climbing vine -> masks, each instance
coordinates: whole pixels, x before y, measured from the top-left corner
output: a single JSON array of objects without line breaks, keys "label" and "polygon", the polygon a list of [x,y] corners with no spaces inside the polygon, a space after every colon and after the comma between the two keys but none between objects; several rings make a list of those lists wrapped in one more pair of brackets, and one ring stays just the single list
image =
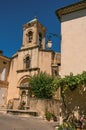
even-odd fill
[{"label": "climbing vine", "polygon": [[53,85],[56,89],[56,91],[59,87],[61,91],[60,90],[61,94],[61,99],[65,108],[65,110],[67,110],[66,97],[66,95],[67,89],[71,89],[69,90],[73,91],[77,88],[82,88],[82,90],[85,90],[86,88],[86,72],[85,71],[81,74],[73,75],[73,73],[69,73],[71,74],[69,76],[65,76],[64,78],[59,77],[59,78],[54,80],[53,83]]},{"label": "climbing vine", "polygon": [[72,91],[73,91],[79,86],[84,86],[85,88],[86,84],[86,71],[85,71],[81,74],[73,75],[73,73],[69,73],[71,74],[68,76],[66,76],[63,78],[60,77],[58,78],[53,77],[45,73],[41,73],[37,75],[34,75],[29,81],[30,86],[31,84],[31,89],[35,96],[41,98],[51,98],[54,94],[55,91],[59,88],[61,88],[61,94],[64,95],[66,90],[69,89]]},{"label": "climbing vine", "polygon": [[82,86],[82,84],[85,88],[86,84],[86,71],[85,71],[81,74],[73,75],[73,73],[69,73],[71,74],[68,76],[63,77],[65,78],[61,78],[61,77],[57,79],[55,83],[57,83],[53,85],[56,85],[56,88],[61,87],[62,89],[62,93],[64,93],[66,89],[67,91],[68,87],[71,91],[75,90],[78,86]]}]

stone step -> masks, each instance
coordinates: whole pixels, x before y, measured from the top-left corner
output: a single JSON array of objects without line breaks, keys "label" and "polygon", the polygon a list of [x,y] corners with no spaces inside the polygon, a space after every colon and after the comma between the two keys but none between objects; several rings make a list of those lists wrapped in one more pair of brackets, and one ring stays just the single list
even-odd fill
[{"label": "stone step", "polygon": [[5,109],[7,109],[7,106],[5,104],[4,106],[0,106],[0,110]]},{"label": "stone step", "polygon": [[6,113],[7,107],[8,106],[0,106],[0,113]]},{"label": "stone step", "polygon": [[7,113],[13,114],[16,115],[20,115],[25,114],[33,116],[38,116],[38,112],[33,110],[28,109],[30,110],[19,110],[15,109],[17,110],[11,109],[7,109]]}]

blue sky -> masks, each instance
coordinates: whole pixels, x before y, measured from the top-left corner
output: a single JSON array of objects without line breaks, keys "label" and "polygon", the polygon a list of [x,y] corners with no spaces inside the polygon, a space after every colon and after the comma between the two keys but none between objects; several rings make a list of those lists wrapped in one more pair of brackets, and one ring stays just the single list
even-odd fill
[{"label": "blue sky", "polygon": [[[28,22],[34,18],[34,16],[37,16],[38,20],[47,28],[47,35],[50,33],[52,33],[60,35],[60,23],[55,14],[55,11],[60,8],[71,4],[74,3],[81,1],[79,0],[0,0],[0,50],[2,50],[4,51],[4,55],[8,57],[11,57],[15,52],[21,48],[22,43],[23,25]],[[59,52],[60,50],[60,38],[58,37],[52,37],[53,44],[52,49],[55,51]]]}]

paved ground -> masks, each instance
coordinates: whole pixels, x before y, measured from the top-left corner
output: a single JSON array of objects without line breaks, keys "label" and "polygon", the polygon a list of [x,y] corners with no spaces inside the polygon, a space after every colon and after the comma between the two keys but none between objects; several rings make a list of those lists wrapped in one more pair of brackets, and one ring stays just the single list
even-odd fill
[{"label": "paved ground", "polygon": [[6,114],[0,113],[0,130],[55,130],[55,127],[54,126],[58,123],[54,122],[49,122],[38,117],[28,117],[30,116],[27,117],[23,116],[19,116],[8,114]]}]

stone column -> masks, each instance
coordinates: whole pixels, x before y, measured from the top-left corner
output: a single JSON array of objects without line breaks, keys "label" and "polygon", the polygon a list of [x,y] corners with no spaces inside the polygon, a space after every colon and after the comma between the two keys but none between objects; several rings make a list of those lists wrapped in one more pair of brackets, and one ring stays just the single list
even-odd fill
[{"label": "stone column", "polygon": [[21,103],[22,97],[22,91],[20,89],[19,96],[19,103]]},{"label": "stone column", "polygon": [[26,106],[28,106],[28,90],[26,90]]}]

